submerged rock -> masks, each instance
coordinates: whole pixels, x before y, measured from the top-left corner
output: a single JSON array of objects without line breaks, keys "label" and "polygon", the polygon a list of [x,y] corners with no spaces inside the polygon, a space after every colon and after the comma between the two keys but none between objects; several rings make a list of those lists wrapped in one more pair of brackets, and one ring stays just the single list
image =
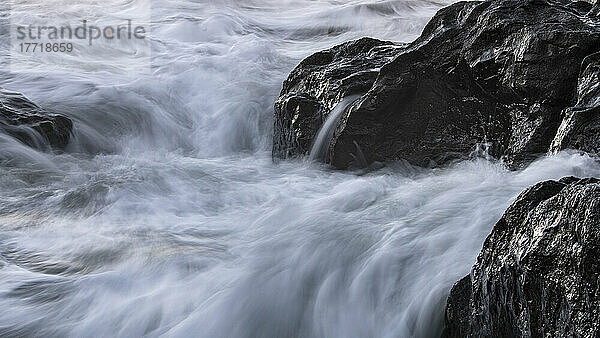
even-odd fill
[{"label": "submerged rock", "polygon": [[31,147],[42,150],[52,147],[60,149],[64,149],[68,145],[72,130],[72,121],[66,117],[58,114],[51,113],[39,107],[21,94],[0,89],[0,131],[1,131],[17,139],[23,143]]},{"label": "submerged rock", "polygon": [[517,165],[547,152],[561,123],[563,110],[575,104],[579,72],[584,58],[600,50],[600,26],[591,4],[584,3],[508,0],[478,2],[461,2],[440,10],[425,28],[423,34],[413,43],[392,48],[391,44],[369,39],[359,40],[318,53],[303,61],[290,75],[275,106],[275,130],[273,156],[282,158],[306,154],[324,120],[335,104],[345,96],[365,92],[363,96],[349,108],[339,122],[330,145],[328,158],[335,167],[346,168],[356,165],[356,158],[362,153],[368,163],[404,159],[414,164],[428,166],[441,164],[468,154],[479,144],[486,143],[492,156],[503,157],[510,164]]},{"label": "submerged rock", "polygon": [[600,220],[600,181],[595,179],[579,179],[570,177],[557,181],[542,182],[524,191],[507,210],[485,242],[470,275],[465,277],[454,286],[448,299],[445,317],[446,324],[443,337],[596,337],[600,335]]}]

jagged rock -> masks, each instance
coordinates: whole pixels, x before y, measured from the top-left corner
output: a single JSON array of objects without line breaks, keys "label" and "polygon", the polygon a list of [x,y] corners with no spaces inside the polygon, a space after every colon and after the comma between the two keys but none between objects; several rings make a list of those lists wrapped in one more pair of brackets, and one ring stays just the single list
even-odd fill
[{"label": "jagged rock", "polygon": [[523,192],[507,210],[485,242],[471,273],[454,286],[449,296],[445,316],[446,325],[443,337],[599,337],[600,330],[600,181],[596,179],[580,179],[569,177],[558,181],[541,182]]},{"label": "jagged rock", "polygon": [[552,144],[551,151],[556,152],[560,150],[569,148],[573,149],[577,149],[592,153],[600,153],[600,53],[595,53],[585,58],[582,65],[582,71],[579,78],[578,93],[578,99],[577,104],[573,107],[566,109],[565,113],[565,117]]},{"label": "jagged rock", "polygon": [[595,0],[595,4],[591,10],[588,14],[590,16],[596,17],[600,17],[600,1]]},{"label": "jagged rock", "polygon": [[[575,103],[578,74],[582,60],[600,49],[600,30],[589,3],[562,3],[541,1],[501,0],[480,2],[461,2],[440,10],[425,28],[422,36],[409,45],[386,50],[385,56],[376,59],[382,64],[380,71],[369,76],[376,79],[369,88],[370,81],[357,81],[355,93],[368,87],[368,91],[348,109],[338,124],[329,148],[329,158],[335,167],[346,168],[354,165],[360,151],[368,162],[404,159],[418,165],[437,165],[467,154],[478,144],[488,143],[491,156],[503,157],[511,164],[525,162],[537,155],[547,152],[562,119],[562,111]],[[333,60],[365,59],[359,52],[334,58],[335,52],[327,51],[313,55],[298,66],[287,81],[276,105],[274,157],[286,157],[305,153],[327,113],[348,93],[329,84],[349,74],[333,77],[346,69]],[[286,99],[301,95],[310,96],[310,110],[298,105],[283,106]],[[362,64],[354,70],[377,67]],[[389,53],[396,53],[392,60]]]},{"label": "jagged rock", "polygon": [[369,38],[354,40],[314,54],[301,62],[292,72],[284,83],[280,98],[275,102],[275,120],[273,150],[273,158],[286,158],[307,154],[318,131],[331,111],[344,97],[368,91],[376,79],[380,67],[391,59],[402,46],[392,43]]},{"label": "jagged rock", "polygon": [[39,107],[21,94],[0,89],[0,131],[12,136],[27,145],[36,149],[45,150],[50,146],[55,148],[62,149],[66,147],[69,141],[72,130],[72,121],[66,117],[58,114],[51,113]]}]

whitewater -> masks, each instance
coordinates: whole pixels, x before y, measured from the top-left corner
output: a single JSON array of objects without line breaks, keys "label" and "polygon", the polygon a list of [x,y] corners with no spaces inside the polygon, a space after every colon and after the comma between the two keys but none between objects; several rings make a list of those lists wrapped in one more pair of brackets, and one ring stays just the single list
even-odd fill
[{"label": "whitewater", "polygon": [[[125,336],[222,337],[431,337],[441,334],[445,301],[452,284],[467,274],[493,225],[522,190],[540,181],[568,176],[600,176],[600,166],[595,158],[569,151],[540,159],[521,171],[509,171],[499,162],[481,155],[441,169],[422,169],[400,161],[371,172],[340,172],[306,158],[274,163],[271,159],[273,104],[287,75],[305,56],[343,42],[365,36],[400,42],[412,42],[437,10],[451,2],[418,0],[286,1],[264,0],[158,0],[152,2],[152,71],[148,74],[67,73],[46,69],[33,72],[8,72],[7,58],[1,58],[0,87],[21,92],[39,105],[65,114],[74,121],[74,135],[65,153],[44,153],[33,150],[0,133],[0,336],[79,337]],[[73,1],[55,0],[58,14],[85,10]],[[0,10],[0,18],[7,18],[10,7]],[[136,1],[131,0],[126,10],[136,10]]]}]

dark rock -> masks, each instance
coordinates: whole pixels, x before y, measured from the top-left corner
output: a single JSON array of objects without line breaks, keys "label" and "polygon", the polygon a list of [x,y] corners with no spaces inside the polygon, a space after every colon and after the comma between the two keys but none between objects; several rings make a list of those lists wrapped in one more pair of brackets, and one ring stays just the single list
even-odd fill
[{"label": "dark rock", "polygon": [[485,242],[470,275],[458,282],[451,291],[446,310],[444,337],[566,337],[570,336],[596,337],[600,334],[600,181],[596,179],[579,179],[569,177],[558,181],[542,182],[524,191],[507,210]]},{"label": "dark rock", "polygon": [[471,327],[471,311],[470,302],[472,298],[472,289],[470,276],[466,276],[455,284],[450,293],[448,298],[445,316],[446,326],[444,330],[444,335],[448,337],[467,337],[470,333]]},{"label": "dark rock", "polygon": [[588,14],[588,16],[592,17],[596,17],[596,18],[600,17],[600,1],[596,1],[595,4]]},{"label": "dark rock", "polygon": [[275,110],[279,116],[276,120],[275,126],[273,155],[277,157],[281,157],[285,158],[300,154],[306,154],[310,149],[311,145],[327,115],[326,110],[322,103],[314,97],[304,93],[295,94],[286,95],[276,102]]},{"label": "dark rock", "polygon": [[352,143],[357,141],[370,162],[404,158],[415,164],[423,165],[452,153],[464,154],[480,142],[491,142],[494,156],[506,156],[511,161],[523,161],[535,154],[546,153],[560,122],[562,109],[573,103],[580,63],[583,59],[600,48],[600,32],[581,18],[580,13],[562,6],[521,1],[497,1],[478,3],[460,3],[441,10],[426,27],[422,36],[391,62],[383,67],[375,84],[339,128],[339,133],[331,147],[333,163],[336,167],[347,168],[353,148]]},{"label": "dark rock", "polygon": [[[505,158],[509,164],[519,164],[547,152],[562,119],[562,111],[575,103],[579,69],[584,58],[600,49],[600,29],[592,15],[591,4],[511,0],[479,2],[461,2],[440,10],[425,28],[422,36],[409,45],[394,49],[388,48],[376,58],[364,58],[368,47],[358,51],[341,48],[346,54],[336,52],[340,47],[313,55],[298,66],[284,85],[282,96],[276,104],[274,158],[306,153],[305,145],[310,143],[329,110],[346,95],[369,89],[340,120],[330,146],[328,157],[337,168],[346,168],[355,164],[358,150],[363,153],[368,163],[402,159],[418,165],[436,165],[467,155],[479,144],[486,144],[492,156]],[[347,79],[343,88],[357,88],[344,91],[333,84],[349,74],[343,64],[356,59],[362,60],[352,71],[378,68],[371,63],[383,64],[378,72],[367,77],[374,81]],[[303,110],[296,106],[284,108],[282,102],[294,95],[309,95],[317,106],[325,108]],[[313,121],[307,129],[291,122],[298,120]],[[304,146],[295,145],[293,135],[301,135]]]},{"label": "dark rock", "polygon": [[369,91],[376,78],[380,67],[391,59],[401,46],[388,42],[368,38],[364,38],[359,40],[348,42],[325,51],[314,54],[301,62],[292,72],[284,83],[280,97],[275,104],[275,120],[273,150],[273,158],[285,158],[308,154],[310,148],[319,129],[331,111],[344,97]]},{"label": "dark rock", "polygon": [[568,2],[567,5],[569,8],[577,11],[581,14],[585,14],[589,13],[592,8],[593,8],[594,4],[586,1],[571,1],[573,2]]},{"label": "dark rock", "polygon": [[551,151],[554,152],[568,148],[581,150],[592,153],[596,153],[600,152],[600,53],[595,53],[585,58],[582,65],[582,70],[579,78],[578,93],[578,100],[575,106],[565,110],[565,117],[559,129],[551,147]]},{"label": "dark rock", "polygon": [[0,89],[0,130],[27,145],[36,149],[45,150],[49,147],[53,147],[59,149],[63,149],[68,145],[72,130],[72,121],[66,117],[58,114],[51,113],[44,109],[40,108],[21,94]]}]

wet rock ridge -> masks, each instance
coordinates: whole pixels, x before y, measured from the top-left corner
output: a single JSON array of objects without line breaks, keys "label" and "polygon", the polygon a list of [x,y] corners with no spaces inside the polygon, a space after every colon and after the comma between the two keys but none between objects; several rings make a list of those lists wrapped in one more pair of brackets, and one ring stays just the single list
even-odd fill
[{"label": "wet rock ridge", "polygon": [[582,70],[579,78],[577,102],[576,105],[565,110],[565,116],[550,149],[554,152],[569,148],[582,150],[591,153],[599,154],[600,150],[600,52],[591,55],[585,58],[582,65]]},{"label": "wet rock ridge", "polygon": [[[357,40],[314,54],[298,65],[285,82],[280,97],[275,104],[275,118],[273,158],[286,158],[304,155],[308,152],[316,134],[332,108],[346,96],[359,93],[364,95],[348,107],[338,123],[328,150],[331,164],[342,169],[357,166],[356,157],[364,157],[368,163],[403,159],[420,166],[436,166],[469,154],[477,145],[485,144],[490,154],[515,167],[551,150],[571,147],[594,148],[577,135],[595,133],[596,127],[582,128],[594,113],[579,113],[597,106],[599,101],[590,100],[595,82],[589,79],[595,76],[596,52],[600,51],[600,22],[597,5],[586,2],[559,2],[511,0],[460,2],[440,10],[428,24],[419,38],[410,44],[398,45],[371,39]],[[557,132],[561,126],[562,139],[557,141]]]},{"label": "wet rock ridge", "polygon": [[59,114],[55,114],[39,107],[21,94],[2,89],[0,87],[0,129],[3,133],[15,138],[21,142],[33,148],[41,150],[48,150],[52,148],[59,149],[64,149],[67,145],[71,136],[73,124],[71,120],[66,117]]},{"label": "wet rock ridge", "polygon": [[599,337],[600,331],[600,181],[596,179],[579,179],[570,177],[557,181],[541,182],[523,192],[507,210],[486,240],[470,274],[457,283],[452,289],[446,306],[444,337]]}]

